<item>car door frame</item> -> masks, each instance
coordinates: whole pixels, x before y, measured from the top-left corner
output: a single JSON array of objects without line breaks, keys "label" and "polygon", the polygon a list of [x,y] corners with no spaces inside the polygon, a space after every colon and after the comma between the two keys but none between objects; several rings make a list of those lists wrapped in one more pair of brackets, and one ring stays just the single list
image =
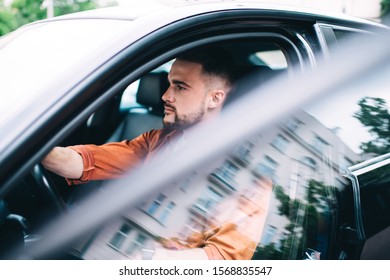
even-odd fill
[{"label": "car door frame", "polygon": [[355,231],[356,235],[351,235],[351,239],[348,241],[355,245],[354,251],[351,256],[355,259],[359,259],[361,257],[363,249],[365,244],[368,239],[364,226],[363,217],[362,217],[364,209],[362,209],[361,192],[362,185],[359,176],[368,174],[375,171],[384,166],[390,165],[390,154],[381,155],[360,163],[347,168],[345,175],[351,182],[353,191],[354,214],[355,218]]}]

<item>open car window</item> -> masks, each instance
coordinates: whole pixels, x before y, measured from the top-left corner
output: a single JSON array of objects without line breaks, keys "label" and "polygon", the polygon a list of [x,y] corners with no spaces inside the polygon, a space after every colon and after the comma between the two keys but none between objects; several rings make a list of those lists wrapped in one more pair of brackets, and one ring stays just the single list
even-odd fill
[{"label": "open car window", "polygon": [[93,238],[84,250],[83,257],[90,259],[106,257],[137,259],[148,258],[148,253],[153,252],[155,258],[186,257],[180,254],[181,250],[208,245],[213,253],[232,259],[325,259],[336,258],[344,252],[331,251],[338,237],[329,233],[338,231],[338,219],[350,219],[351,226],[356,227],[351,209],[345,212],[339,196],[350,195],[351,183],[344,175],[348,167],[366,160],[374,155],[363,153],[359,146],[369,139],[367,129],[358,119],[361,101],[379,98],[390,102],[381,84],[376,80],[364,85],[358,84],[343,88],[326,98],[322,98],[300,109],[240,142],[227,152],[207,162],[197,169],[192,169],[137,204],[119,217],[114,219]]}]

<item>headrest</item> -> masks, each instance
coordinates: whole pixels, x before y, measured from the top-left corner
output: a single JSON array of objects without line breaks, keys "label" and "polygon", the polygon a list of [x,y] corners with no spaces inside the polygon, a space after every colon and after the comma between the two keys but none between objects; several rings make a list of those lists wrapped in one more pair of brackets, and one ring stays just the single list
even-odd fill
[{"label": "headrest", "polygon": [[247,78],[251,76],[262,76],[266,77],[270,75],[270,74],[274,72],[269,66],[263,65],[244,65],[246,66],[240,65],[242,66],[238,66],[238,70],[239,74],[238,75],[239,79],[243,79]]},{"label": "headrest", "polygon": [[274,77],[278,72],[265,65],[241,65],[237,67],[237,76],[238,78],[235,84],[235,87],[229,94],[224,107],[243,95],[251,89],[255,85],[263,84]]},{"label": "headrest", "polygon": [[168,77],[167,79],[168,73],[166,72],[152,72],[154,73],[149,73],[142,77],[141,77],[138,89],[137,96],[137,102],[142,105],[148,108],[150,112],[159,115],[163,114],[163,102],[161,98],[169,86]]}]

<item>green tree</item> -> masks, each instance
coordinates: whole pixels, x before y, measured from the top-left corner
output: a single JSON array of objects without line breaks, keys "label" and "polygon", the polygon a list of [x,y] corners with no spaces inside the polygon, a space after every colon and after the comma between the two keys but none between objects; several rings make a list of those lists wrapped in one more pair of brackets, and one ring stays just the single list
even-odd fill
[{"label": "green tree", "polygon": [[381,3],[381,13],[382,23],[390,25],[390,0],[382,0]]},{"label": "green tree", "polygon": [[[44,0],[13,0],[10,7],[4,7],[4,0],[0,0],[0,36],[5,34],[13,30],[22,25],[35,21],[45,19],[47,16],[47,10],[44,4]],[[70,13],[98,8],[97,0],[53,0],[54,8],[54,16],[58,16]],[[115,5],[116,1],[109,4],[111,5]]]},{"label": "green tree", "polygon": [[[22,24],[46,18],[47,14],[47,10],[44,4],[44,0],[14,0],[12,3],[12,8],[14,9]],[[54,10],[54,16],[58,16],[70,13],[92,9],[97,8],[96,0],[53,0]]]},{"label": "green tree", "polygon": [[275,244],[262,245],[258,246],[253,259],[285,259],[304,258],[305,250],[309,248],[321,251],[323,257],[327,258],[331,257],[328,251],[328,244],[326,240],[321,240],[320,236],[327,233],[328,229],[329,219],[332,215],[332,211],[336,208],[335,201],[336,188],[332,186],[326,185],[322,182],[314,180],[309,180],[306,194],[304,200],[292,199],[286,194],[281,186],[274,186],[275,198],[280,202],[278,209],[279,215],[287,217],[289,220],[285,227],[285,235],[284,239],[280,240],[280,246],[276,248]]},{"label": "green tree", "polygon": [[98,7],[96,0],[53,0],[54,2],[54,15],[57,16],[71,13],[81,11],[94,9]]},{"label": "green tree", "polygon": [[381,16],[385,16],[389,14],[390,12],[390,0],[381,0]]},{"label": "green tree", "polygon": [[18,24],[11,10],[3,5],[2,1],[0,1],[0,36],[4,35],[15,29],[18,25]]},{"label": "green tree", "polygon": [[14,10],[14,15],[17,21],[19,26],[20,26],[27,23],[39,20],[46,18],[46,10],[42,5],[43,0],[14,0],[11,5],[13,12]]},{"label": "green tree", "polygon": [[367,142],[363,142],[360,146],[361,150],[366,153],[372,153],[378,155],[384,154],[390,152],[390,113],[387,105],[385,100],[381,98],[369,97],[363,97],[358,103],[360,110],[354,114],[354,117],[358,119],[363,125],[367,127],[369,132],[373,137],[373,139]]}]

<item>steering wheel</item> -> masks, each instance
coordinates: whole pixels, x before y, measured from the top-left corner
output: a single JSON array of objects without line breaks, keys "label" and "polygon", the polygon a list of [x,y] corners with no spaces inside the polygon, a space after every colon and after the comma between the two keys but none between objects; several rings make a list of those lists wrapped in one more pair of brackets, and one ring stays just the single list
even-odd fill
[{"label": "steering wheel", "polygon": [[66,205],[64,199],[62,198],[54,181],[47,170],[43,166],[40,162],[34,166],[34,167],[31,173],[38,188],[38,190],[45,200],[48,202],[52,209],[56,210],[59,213],[63,213],[66,209]]},{"label": "steering wheel", "polygon": [[64,200],[60,194],[56,185],[49,172],[40,163],[35,165],[27,176],[26,175],[16,187],[15,193],[6,198],[7,201],[0,200],[0,259],[17,258],[20,253],[25,254],[26,252],[18,250],[23,250],[35,244],[40,240],[40,236],[36,234],[36,230],[49,219],[62,214],[66,211],[66,205]]}]

